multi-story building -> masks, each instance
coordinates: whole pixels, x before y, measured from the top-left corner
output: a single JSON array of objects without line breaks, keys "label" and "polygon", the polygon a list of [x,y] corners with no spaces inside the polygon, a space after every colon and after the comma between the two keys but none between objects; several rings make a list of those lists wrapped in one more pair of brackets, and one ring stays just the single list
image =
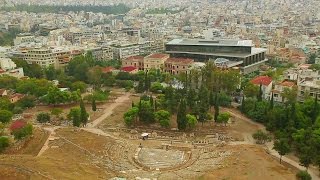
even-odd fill
[{"label": "multi-story building", "polygon": [[53,52],[53,53],[57,63],[56,68],[60,68],[64,67],[70,62],[71,58],[71,52],[68,50],[63,50],[65,49],[58,50],[58,49]]},{"label": "multi-story building", "polygon": [[1,69],[6,71],[8,70],[12,70],[16,68],[16,64],[9,58],[0,57],[0,67]]},{"label": "multi-story building", "polygon": [[105,47],[98,47],[90,49],[90,52],[91,50],[93,56],[95,59],[95,60],[99,61],[103,61],[112,60],[113,58],[113,52],[112,48],[108,46],[103,46]]},{"label": "multi-story building", "polygon": [[35,49],[27,50],[29,51],[25,54],[24,55],[24,60],[28,62],[30,64],[34,63],[39,65],[42,67],[47,67],[51,65],[57,67],[57,60],[54,54],[51,49],[47,48],[33,48]]},{"label": "multi-story building", "polygon": [[35,42],[35,37],[33,35],[29,34],[21,34],[17,35],[17,36],[14,41],[14,45],[17,46],[22,44]]},{"label": "multi-story building", "polygon": [[16,64],[11,60],[12,59],[0,57],[0,76],[2,75],[6,75],[18,78],[20,78],[24,76],[24,73],[23,68],[17,68]]},{"label": "multi-story building", "polygon": [[260,65],[264,64],[268,60],[265,56],[267,50],[263,48],[254,48],[251,40],[216,40],[218,41],[210,40],[184,39],[175,39],[166,44],[166,53],[170,53],[170,57],[180,57],[189,58],[193,59],[197,61],[206,61],[212,59],[223,58],[233,62],[238,62],[235,65],[241,69],[242,73],[247,74],[258,70]]},{"label": "multi-story building", "polygon": [[283,93],[286,88],[291,89],[295,87],[297,85],[294,82],[285,80],[285,81],[282,82],[275,85],[275,87],[272,91],[272,94],[275,102],[283,102],[287,100],[282,97],[282,95]]},{"label": "multi-story building", "polygon": [[167,72],[171,74],[177,74],[184,73],[188,72],[190,67],[191,67],[194,62],[194,60],[193,59],[181,58],[170,58],[166,60],[164,64],[164,68],[165,72]]},{"label": "multi-story building", "polygon": [[122,67],[132,66],[138,68],[138,70],[144,70],[144,57],[142,56],[132,56],[130,57],[129,57],[125,59],[122,60]]},{"label": "multi-story building", "polygon": [[121,60],[127,58],[131,56],[136,56],[140,55],[140,46],[138,45],[126,45],[128,46],[122,45],[124,46],[113,46],[114,57],[115,59],[119,59]]},{"label": "multi-story building", "polygon": [[320,101],[320,79],[314,79],[309,81],[307,80],[305,80],[298,82],[298,99],[299,101],[303,101],[305,97],[310,96],[315,98],[317,96]]},{"label": "multi-story building", "polygon": [[152,54],[150,55],[145,57],[144,60],[144,71],[148,72],[151,69],[158,69],[162,70],[164,68],[163,65],[164,67],[164,62],[169,58],[169,54]]}]

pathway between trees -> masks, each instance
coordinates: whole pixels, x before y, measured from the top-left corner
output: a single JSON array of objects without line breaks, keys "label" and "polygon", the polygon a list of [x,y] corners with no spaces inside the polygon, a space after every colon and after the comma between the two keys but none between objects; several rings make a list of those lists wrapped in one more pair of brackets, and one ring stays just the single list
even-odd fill
[{"label": "pathway between trees", "polygon": [[[90,132],[99,135],[110,137],[117,139],[119,139],[111,135],[104,132],[100,129],[96,128],[97,124],[98,126],[99,124],[113,113],[113,110],[121,104],[127,102],[125,101],[129,100],[130,93],[125,93],[116,99],[115,102],[111,103],[108,107],[104,109],[103,114],[92,122],[87,125],[88,126],[84,128],[80,128],[88,132]],[[55,132],[53,132],[61,127],[58,126],[54,127],[46,127],[43,129],[49,132],[49,136],[48,138],[39,152],[37,156],[41,156],[49,147],[49,143],[54,137],[55,139]]]},{"label": "pathway between trees", "polygon": [[[257,125],[258,129],[265,130],[265,128],[262,124],[255,122],[244,116],[238,111],[234,109],[226,108],[222,108],[223,111],[227,111],[228,112],[233,116],[237,118],[245,121],[251,124]],[[255,142],[251,134],[247,133],[243,133],[244,138],[244,142],[236,142],[230,143],[231,145],[244,144],[255,144]],[[306,168],[300,165],[300,163],[284,156],[282,157],[282,161],[287,163],[300,170],[306,170]],[[273,149],[273,142],[266,143],[266,146],[265,146],[269,154],[279,159],[280,159],[280,156],[277,151]],[[309,168],[308,171],[312,178],[312,180],[320,180],[320,177],[316,175],[318,174],[317,169]]]},{"label": "pathway between trees", "polygon": [[89,128],[93,128],[100,124],[100,123],[112,114],[114,109],[120,105],[120,104],[125,103],[128,99],[129,101],[130,93],[126,93],[116,99],[115,102],[114,102],[111,104],[106,108],[104,110],[103,114],[92,122],[88,123],[87,126]]}]

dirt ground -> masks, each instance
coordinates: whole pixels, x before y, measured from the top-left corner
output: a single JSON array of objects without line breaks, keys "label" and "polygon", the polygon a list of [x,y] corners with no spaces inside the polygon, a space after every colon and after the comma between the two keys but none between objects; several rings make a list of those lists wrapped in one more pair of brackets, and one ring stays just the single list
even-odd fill
[{"label": "dirt ground", "polygon": [[232,150],[236,148],[236,152],[231,156],[226,159],[223,164],[224,168],[216,169],[207,173],[199,178],[203,180],[213,180],[211,179],[220,180],[255,180],[259,179],[264,180],[291,180],[295,179],[295,175],[296,171],[292,169],[287,168],[282,165],[280,165],[278,161],[268,155],[263,149],[258,146],[243,145],[239,145],[235,147],[227,147]]},{"label": "dirt ground", "polygon": [[6,154],[22,154],[36,156],[40,150],[47,139],[49,134],[48,133],[48,132],[40,128],[36,127],[33,132],[33,135],[25,141],[23,141],[22,145],[23,145],[21,149],[16,150],[16,146],[13,146],[7,150]]},{"label": "dirt ground", "polygon": [[[130,96],[130,98],[116,107],[112,112],[97,128],[92,127],[90,132],[74,128],[68,127],[62,127],[55,130],[54,139],[50,140],[48,146],[50,147],[40,156],[36,156],[49,135],[40,129],[35,131],[33,138],[29,141],[28,145],[13,154],[0,155],[0,179],[93,179],[109,179],[115,177],[124,177],[128,179],[143,178],[172,180],[183,179],[248,180],[254,180],[258,179],[265,180],[288,180],[295,179],[296,170],[287,168],[281,164],[266,152],[262,146],[254,145],[226,145],[220,146],[214,145],[210,145],[194,148],[194,145],[183,141],[175,142],[172,145],[179,148],[183,147],[187,148],[192,155],[181,164],[181,166],[166,170],[147,169],[139,165],[134,159],[138,156],[137,151],[140,147],[145,147],[153,149],[161,149],[162,145],[171,142],[154,139],[152,140],[143,141],[139,139],[133,139],[125,138],[128,132],[113,132],[108,129],[113,128],[118,128],[125,129],[123,121],[123,115],[131,106],[132,102],[138,103],[140,97],[134,96]],[[234,116],[233,123],[226,127],[220,126],[216,126],[212,123],[207,123],[203,125],[199,124],[194,133],[202,139],[206,134],[227,133],[238,140],[243,140],[247,142],[252,142],[251,134],[261,127],[238,118]],[[92,120],[97,119],[101,114],[102,110],[93,116]],[[143,127],[147,132],[152,130],[153,126]],[[168,131],[163,131],[164,135],[179,133]],[[105,108],[113,101],[97,107]],[[157,150],[151,150],[151,152],[157,152]],[[99,132],[95,134],[91,132]]]},{"label": "dirt ground", "polygon": [[[100,163],[96,162],[96,158],[90,154],[92,153],[99,157],[100,152],[104,149],[104,145],[115,143],[109,139],[89,133],[72,129],[62,129],[57,131],[57,135],[64,137],[70,141],[70,142],[63,139],[59,139],[54,141],[49,144],[50,148],[42,156],[38,157],[27,155],[4,155],[0,156],[0,164],[6,168],[0,168],[0,179],[8,179],[9,176],[13,179],[104,179],[114,177],[113,173],[111,171],[105,172],[107,169],[102,168]],[[20,174],[20,169],[25,169],[24,174]],[[14,172],[10,176],[9,170]],[[69,143],[72,142],[78,146]],[[83,149],[79,148],[83,146]]]}]

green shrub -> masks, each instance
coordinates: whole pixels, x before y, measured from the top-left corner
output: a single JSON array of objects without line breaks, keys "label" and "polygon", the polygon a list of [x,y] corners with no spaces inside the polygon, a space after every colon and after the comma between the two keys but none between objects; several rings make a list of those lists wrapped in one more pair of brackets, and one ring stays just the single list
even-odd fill
[{"label": "green shrub", "polygon": [[10,122],[13,116],[13,113],[10,111],[4,110],[0,110],[0,122],[5,123],[6,123]]},{"label": "green shrub", "polygon": [[50,117],[49,113],[39,113],[37,116],[37,121],[41,123],[46,123],[50,121]]},{"label": "green shrub", "polygon": [[14,138],[19,140],[31,135],[32,135],[33,130],[33,126],[30,124],[26,124],[25,126],[19,129],[17,129],[13,131],[12,130],[12,134],[14,135]]},{"label": "green shrub", "polygon": [[311,180],[312,179],[310,175],[307,171],[299,171],[296,175],[297,179],[300,180]]},{"label": "green shrub", "polygon": [[9,145],[9,138],[4,136],[1,136],[0,139],[0,153],[4,151]]}]

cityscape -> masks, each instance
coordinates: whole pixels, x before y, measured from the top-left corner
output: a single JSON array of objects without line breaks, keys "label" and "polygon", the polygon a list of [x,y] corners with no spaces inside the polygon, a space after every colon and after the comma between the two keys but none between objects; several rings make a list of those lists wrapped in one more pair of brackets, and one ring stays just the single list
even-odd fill
[{"label": "cityscape", "polygon": [[149,180],[162,179],[259,180],[320,180],[320,0],[314,0],[141,0],[0,0],[0,179],[74,179]]}]

